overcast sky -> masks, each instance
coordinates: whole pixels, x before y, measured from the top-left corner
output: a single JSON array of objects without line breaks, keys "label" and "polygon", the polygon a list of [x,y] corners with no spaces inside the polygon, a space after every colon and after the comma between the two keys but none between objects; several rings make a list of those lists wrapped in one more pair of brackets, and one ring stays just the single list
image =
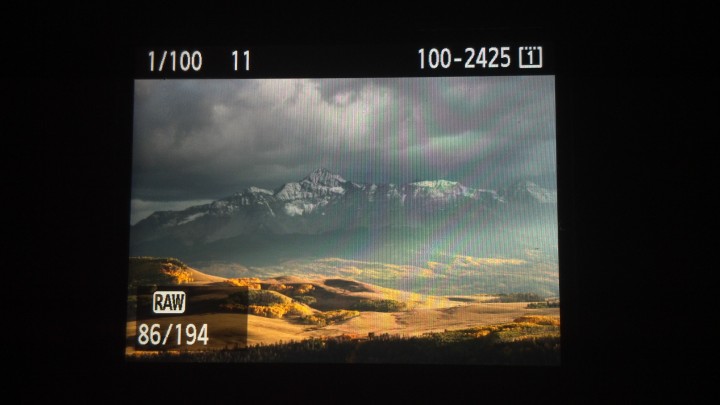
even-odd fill
[{"label": "overcast sky", "polygon": [[178,209],[228,196],[250,186],[274,189],[286,182],[298,181],[315,168],[324,167],[354,182],[398,183],[434,179],[458,181],[469,187],[496,189],[511,181],[527,178],[553,187],[556,174],[554,76],[518,77],[386,78],[361,79],[163,80],[139,80],[135,82],[132,209],[131,224],[157,210]]}]

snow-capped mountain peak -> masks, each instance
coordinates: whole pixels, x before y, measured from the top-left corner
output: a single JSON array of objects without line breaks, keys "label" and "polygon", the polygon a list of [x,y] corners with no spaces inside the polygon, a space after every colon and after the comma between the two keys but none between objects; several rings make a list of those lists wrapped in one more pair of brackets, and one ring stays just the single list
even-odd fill
[{"label": "snow-capped mountain peak", "polygon": [[454,187],[458,185],[458,182],[450,181],[440,179],[442,180],[436,180],[422,181],[411,183],[411,185],[422,187],[432,188],[439,189],[449,189]]},{"label": "snow-capped mountain peak", "polygon": [[300,183],[307,182],[328,187],[338,187],[348,182],[344,178],[339,175],[332,172],[324,168],[314,169],[308,176],[306,176]]},{"label": "snow-capped mountain peak", "polygon": [[253,186],[250,187],[245,190],[249,193],[255,194],[259,194],[274,195],[272,191],[265,189]]},{"label": "snow-capped mountain peak", "polygon": [[531,201],[543,203],[557,203],[557,191],[544,188],[531,181],[523,180],[525,181],[520,181],[506,191],[507,197],[515,201]]}]

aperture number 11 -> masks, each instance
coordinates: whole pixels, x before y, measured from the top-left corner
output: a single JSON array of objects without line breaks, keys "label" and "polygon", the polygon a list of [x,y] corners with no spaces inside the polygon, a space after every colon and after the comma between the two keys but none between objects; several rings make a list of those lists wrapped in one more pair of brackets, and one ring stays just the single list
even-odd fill
[{"label": "aperture number 11", "polygon": [[[245,72],[250,70],[250,51],[246,50],[241,54],[236,49],[232,54],[234,62],[234,71],[238,71],[240,68],[244,68]],[[244,66],[241,65],[243,61],[240,55],[244,58]]]}]

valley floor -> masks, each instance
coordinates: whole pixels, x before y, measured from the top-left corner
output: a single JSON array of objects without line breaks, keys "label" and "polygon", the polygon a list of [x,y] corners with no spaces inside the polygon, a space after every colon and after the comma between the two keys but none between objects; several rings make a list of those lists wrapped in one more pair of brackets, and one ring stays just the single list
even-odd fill
[{"label": "valley floor", "polygon": [[[531,315],[540,315],[560,318],[559,308],[528,309],[526,303],[453,303],[452,306],[429,308],[417,308],[401,312],[387,313],[364,311],[358,316],[341,323],[321,327],[303,324],[292,318],[277,319],[251,315],[224,313],[204,314],[161,319],[165,322],[200,325],[208,323],[208,345],[195,344],[184,348],[190,350],[219,350],[241,346],[245,326],[243,317],[247,317],[247,345],[270,344],[281,342],[298,341],[309,338],[332,337],[344,335],[355,338],[365,338],[372,334],[377,336],[387,334],[406,337],[419,336],[426,333],[508,323],[522,316]],[[132,347],[135,340],[136,321],[131,321],[127,323],[128,343],[128,353],[135,352]]]}]

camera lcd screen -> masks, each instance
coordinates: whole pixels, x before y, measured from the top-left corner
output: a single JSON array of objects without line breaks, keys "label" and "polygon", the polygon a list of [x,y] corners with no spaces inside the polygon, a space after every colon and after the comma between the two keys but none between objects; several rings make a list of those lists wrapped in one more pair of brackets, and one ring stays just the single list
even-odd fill
[{"label": "camera lcd screen", "polygon": [[126,358],[132,361],[161,361],[275,363],[353,363],[543,365],[560,365],[560,276],[558,236],[555,75],[315,78],[227,78],[135,79],[134,100]]}]

